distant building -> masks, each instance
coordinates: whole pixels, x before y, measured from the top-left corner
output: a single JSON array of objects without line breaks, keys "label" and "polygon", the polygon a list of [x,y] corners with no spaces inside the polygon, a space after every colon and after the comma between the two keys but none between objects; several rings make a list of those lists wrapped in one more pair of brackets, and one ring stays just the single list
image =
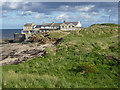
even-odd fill
[{"label": "distant building", "polygon": [[60,30],[60,25],[63,23],[55,23],[52,25],[52,29],[55,30]]},{"label": "distant building", "polygon": [[26,34],[26,33],[31,34],[33,31],[36,25],[34,24],[36,23],[26,23],[24,26],[22,31],[21,32],[21,33]]},{"label": "distant building", "polygon": [[36,25],[33,31],[35,33],[39,33],[42,25]]},{"label": "distant building", "polygon": [[55,22],[51,23],[44,23],[41,25],[40,32],[45,33],[43,32],[48,32],[52,30],[52,26],[54,23]]},{"label": "distant building", "polygon": [[42,24],[41,29],[52,29],[52,24],[53,26],[54,22],[52,23],[43,23],[43,26]]},{"label": "distant building", "polygon": [[35,23],[26,23],[24,26],[22,31],[21,32],[22,34],[26,34],[28,36],[38,33],[42,33],[47,32],[54,30],[68,31],[81,29],[81,25],[80,21],[76,22],[66,22],[65,19],[63,23],[53,23],[55,22],[49,23],[44,23],[44,21],[42,25],[35,25]]},{"label": "distant building", "polygon": [[69,22],[63,21],[65,22],[60,25],[60,30],[67,31],[79,29],[81,28],[81,24],[80,21],[76,22]]}]

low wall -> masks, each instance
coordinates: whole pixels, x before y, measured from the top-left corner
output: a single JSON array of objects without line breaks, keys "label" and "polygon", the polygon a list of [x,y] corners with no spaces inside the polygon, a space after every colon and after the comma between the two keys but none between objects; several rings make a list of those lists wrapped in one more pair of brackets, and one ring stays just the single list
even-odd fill
[{"label": "low wall", "polygon": [[26,35],[24,34],[19,33],[15,33],[14,36],[14,41],[19,41],[20,42],[25,40],[26,39]]}]

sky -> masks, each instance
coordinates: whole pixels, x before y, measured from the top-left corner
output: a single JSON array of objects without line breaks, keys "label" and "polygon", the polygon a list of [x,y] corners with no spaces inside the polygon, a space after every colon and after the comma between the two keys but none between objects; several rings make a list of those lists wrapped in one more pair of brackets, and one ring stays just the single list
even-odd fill
[{"label": "sky", "polygon": [[[5,29],[22,29],[24,24],[27,23],[31,23],[33,22],[38,25],[42,24],[44,22],[48,23],[51,22],[61,23],[65,20],[67,22],[75,22],[80,21],[83,27],[87,27],[93,24],[102,23],[118,23],[118,3],[116,2],[30,2],[26,1],[28,2],[2,2],[2,28]],[[109,19],[110,17],[110,21]]]}]

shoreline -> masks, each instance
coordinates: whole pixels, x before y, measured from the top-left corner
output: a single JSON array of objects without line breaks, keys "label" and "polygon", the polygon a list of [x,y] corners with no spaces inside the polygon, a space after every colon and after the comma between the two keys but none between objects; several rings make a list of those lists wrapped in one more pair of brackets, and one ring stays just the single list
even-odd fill
[{"label": "shoreline", "polygon": [[40,38],[39,37],[39,42],[38,39],[33,38],[32,41],[22,42],[14,42],[14,39],[12,38],[2,38],[0,44],[1,49],[2,49],[0,53],[2,54],[2,58],[0,62],[0,65],[4,65],[13,64],[18,65],[16,64],[22,63],[31,59],[39,56],[43,56],[47,54],[46,50],[45,49],[46,47],[50,47],[55,46],[64,38],[58,37],[60,38],[46,38],[46,34],[41,35],[44,37]]},{"label": "shoreline", "polygon": [[44,44],[34,43],[30,43],[26,44],[20,43],[10,43],[2,45],[2,48],[1,47],[0,49],[2,49],[1,52],[0,53],[2,54],[2,58],[0,62],[0,65],[4,65],[13,64],[17,65],[18,64],[29,60],[30,59],[34,58],[38,56],[42,56],[46,55],[46,53],[45,48],[47,47],[51,47],[54,45],[51,43]]},{"label": "shoreline", "polygon": [[13,38],[0,38],[0,48],[1,46],[1,45],[11,43],[8,41],[13,41],[15,39]]}]

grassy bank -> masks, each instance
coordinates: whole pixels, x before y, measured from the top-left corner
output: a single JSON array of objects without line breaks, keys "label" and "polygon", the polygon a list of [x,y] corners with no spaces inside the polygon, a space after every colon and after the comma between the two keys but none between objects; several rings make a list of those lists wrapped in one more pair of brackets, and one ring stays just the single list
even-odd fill
[{"label": "grassy bank", "polygon": [[[119,64],[118,55],[118,27],[116,26],[103,27],[103,25],[94,25],[87,28],[85,28],[80,31],[79,30],[70,32],[69,34],[64,34],[62,31],[63,38],[64,38],[58,45],[51,48],[45,48],[48,53],[46,56],[42,57],[37,57],[27,62],[16,65],[11,65],[3,66],[3,88],[117,88],[118,86],[118,76],[119,78],[118,69]],[[54,38],[58,38],[62,34],[56,32],[52,32],[49,37]]]}]

